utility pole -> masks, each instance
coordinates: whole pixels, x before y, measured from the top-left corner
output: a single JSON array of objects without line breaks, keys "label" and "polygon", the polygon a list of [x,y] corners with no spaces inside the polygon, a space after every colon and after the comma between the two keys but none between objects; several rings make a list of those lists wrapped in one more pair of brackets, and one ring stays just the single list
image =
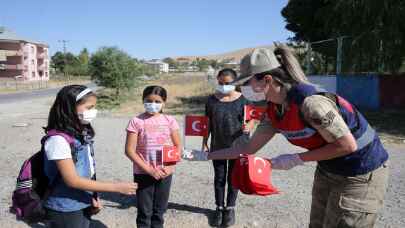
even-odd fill
[{"label": "utility pole", "polygon": [[341,37],[329,39],[312,42],[309,42],[307,48],[310,54],[312,53],[312,50],[311,45],[316,44],[324,43],[325,42],[329,42],[337,40],[337,44],[336,63],[336,76],[337,76],[341,73],[342,65],[343,47],[343,40],[346,38],[348,38],[348,36],[339,36]]},{"label": "utility pole", "polygon": [[341,73],[342,63],[342,55],[343,49],[342,51],[343,45],[343,37],[338,37],[337,40],[337,49],[336,66],[336,75],[339,75]]},{"label": "utility pole", "polygon": [[62,43],[63,47],[64,61],[64,77],[68,79],[69,82],[70,80],[70,78],[67,71],[67,60],[66,56],[67,52],[66,43],[70,41],[66,40],[62,39],[64,40],[58,40],[58,42]]}]

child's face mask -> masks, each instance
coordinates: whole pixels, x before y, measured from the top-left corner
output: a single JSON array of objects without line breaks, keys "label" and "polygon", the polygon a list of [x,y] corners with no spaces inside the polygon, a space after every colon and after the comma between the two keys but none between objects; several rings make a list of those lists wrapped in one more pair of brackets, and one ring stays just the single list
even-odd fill
[{"label": "child's face mask", "polygon": [[154,114],[159,113],[162,109],[162,103],[144,103],[144,107],[146,112],[150,114]]},{"label": "child's face mask", "polygon": [[216,89],[216,90],[222,94],[229,94],[234,91],[235,91],[235,86],[231,85],[218,85]]},{"label": "child's face mask", "polygon": [[96,118],[98,110],[94,108],[93,109],[85,110],[81,113],[78,113],[78,117],[81,123],[84,124],[89,124]]}]

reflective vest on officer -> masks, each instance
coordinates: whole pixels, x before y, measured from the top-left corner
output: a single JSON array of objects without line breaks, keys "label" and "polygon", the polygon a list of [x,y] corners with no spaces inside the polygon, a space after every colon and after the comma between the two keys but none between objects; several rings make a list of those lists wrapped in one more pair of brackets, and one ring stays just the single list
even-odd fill
[{"label": "reflective vest on officer", "polygon": [[316,149],[328,144],[318,132],[305,121],[301,113],[300,108],[306,97],[314,95],[324,95],[334,100],[340,113],[355,139],[357,144],[357,150],[353,153],[340,157],[328,160],[318,162],[322,169],[335,174],[346,176],[353,176],[367,173],[380,167],[388,158],[388,154],[383,147],[377,134],[360,112],[352,105],[340,96],[330,93],[323,89],[310,84],[299,84],[292,87],[287,94],[288,104],[288,110],[285,111],[282,116],[278,115],[276,109],[276,104],[269,103],[267,113],[273,127],[286,137],[289,142],[295,145],[311,150]]}]

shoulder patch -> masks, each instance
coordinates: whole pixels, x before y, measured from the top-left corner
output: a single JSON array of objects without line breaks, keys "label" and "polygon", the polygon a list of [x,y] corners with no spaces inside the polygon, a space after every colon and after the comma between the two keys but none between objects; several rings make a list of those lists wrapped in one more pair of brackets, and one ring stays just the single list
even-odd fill
[{"label": "shoulder patch", "polygon": [[325,128],[330,127],[333,122],[334,118],[335,120],[336,114],[332,111],[328,111],[323,117],[317,118],[312,118],[313,123],[322,127]]}]

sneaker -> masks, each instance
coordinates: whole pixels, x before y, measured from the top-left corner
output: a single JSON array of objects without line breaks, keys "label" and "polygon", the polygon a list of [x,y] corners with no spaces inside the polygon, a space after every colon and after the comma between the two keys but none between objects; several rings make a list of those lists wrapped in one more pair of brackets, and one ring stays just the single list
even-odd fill
[{"label": "sneaker", "polygon": [[235,212],[234,208],[227,208],[224,210],[223,217],[223,221],[222,226],[224,227],[228,227],[234,225],[236,220],[235,217]]},{"label": "sneaker", "polygon": [[220,227],[223,222],[223,216],[224,208],[220,207],[217,207],[215,211],[212,219],[211,226],[216,227]]}]

